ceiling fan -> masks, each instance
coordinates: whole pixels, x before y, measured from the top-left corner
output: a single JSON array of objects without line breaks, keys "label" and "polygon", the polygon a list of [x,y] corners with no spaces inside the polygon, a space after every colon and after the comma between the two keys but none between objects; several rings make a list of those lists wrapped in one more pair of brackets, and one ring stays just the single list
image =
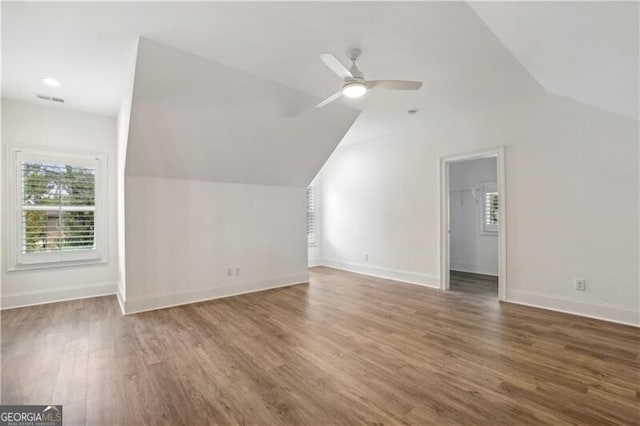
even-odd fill
[{"label": "ceiling fan", "polygon": [[343,79],[344,83],[341,89],[318,104],[315,108],[321,108],[343,96],[351,98],[357,98],[363,96],[369,90],[417,90],[421,88],[423,82],[413,81],[389,80],[365,80],[363,74],[356,65],[356,61],[361,53],[361,49],[356,48],[352,48],[347,51],[347,55],[351,61],[351,68],[346,68],[332,53],[325,53],[319,54],[320,59],[336,74]]}]

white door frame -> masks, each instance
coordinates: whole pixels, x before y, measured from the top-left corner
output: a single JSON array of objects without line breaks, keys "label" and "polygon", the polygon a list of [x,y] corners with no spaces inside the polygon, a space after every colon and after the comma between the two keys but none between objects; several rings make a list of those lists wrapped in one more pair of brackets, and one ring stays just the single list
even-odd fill
[{"label": "white door frame", "polygon": [[506,234],[506,190],[505,167],[505,147],[501,147],[480,152],[444,157],[440,158],[440,289],[449,290],[450,252],[450,226],[449,205],[450,201],[449,184],[449,169],[451,163],[456,162],[487,158],[497,158],[497,184],[499,196],[499,204],[498,219],[499,223],[498,246],[498,300],[502,301],[506,300],[507,281]]}]

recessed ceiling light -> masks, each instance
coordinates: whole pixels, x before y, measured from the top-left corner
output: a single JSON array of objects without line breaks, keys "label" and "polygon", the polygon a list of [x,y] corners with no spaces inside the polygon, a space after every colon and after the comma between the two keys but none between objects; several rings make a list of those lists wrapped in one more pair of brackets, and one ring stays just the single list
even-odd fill
[{"label": "recessed ceiling light", "polygon": [[46,85],[52,87],[57,87],[61,86],[61,83],[57,80],[53,78],[49,77],[46,77],[41,79],[41,81]]}]

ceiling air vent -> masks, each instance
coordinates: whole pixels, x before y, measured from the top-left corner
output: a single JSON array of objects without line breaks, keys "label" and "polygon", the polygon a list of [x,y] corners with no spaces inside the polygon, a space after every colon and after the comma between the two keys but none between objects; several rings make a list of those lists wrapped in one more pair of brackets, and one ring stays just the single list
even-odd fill
[{"label": "ceiling air vent", "polygon": [[50,96],[36,93],[36,97],[43,100],[61,103],[64,103],[65,101],[63,98],[55,97]]}]

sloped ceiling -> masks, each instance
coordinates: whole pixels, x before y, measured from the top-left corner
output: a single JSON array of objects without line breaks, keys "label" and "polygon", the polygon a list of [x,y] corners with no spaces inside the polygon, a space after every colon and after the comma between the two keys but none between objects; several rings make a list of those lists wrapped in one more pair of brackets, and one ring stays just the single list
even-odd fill
[{"label": "sloped ceiling", "polygon": [[143,38],[139,42],[129,135],[126,174],[130,175],[269,185],[301,186],[308,185],[357,117],[360,111],[337,104],[318,110],[313,108],[317,98],[162,44]]},{"label": "sloped ceiling", "polygon": [[559,2],[471,2],[470,5],[497,37],[515,56],[548,92],[570,98],[627,117],[638,119],[639,87],[639,45],[638,2]]},{"label": "sloped ceiling", "polygon": [[[341,142],[346,143],[401,131],[419,121],[437,120],[455,113],[460,105],[480,110],[488,104],[548,91],[628,116],[637,116],[637,2],[360,2],[351,2],[3,2],[2,7],[2,80],[4,97],[36,102],[34,91],[62,96],[68,101],[62,107],[116,116],[129,82],[129,52],[139,35],[314,96],[319,100],[335,91],[340,81],[317,59],[317,53],[329,51],[345,60],[344,51],[352,45],[364,49],[359,64],[368,78],[424,80],[423,90],[411,93],[373,92],[358,100],[343,101],[347,105],[363,111]],[[43,87],[39,78],[48,75],[59,78],[64,85],[55,89]],[[408,116],[407,109],[421,109],[417,116]]]},{"label": "sloped ceiling", "polygon": [[[337,90],[341,82],[318,58],[318,52],[332,52],[346,62],[345,50],[353,45],[364,50],[358,63],[367,78],[422,80],[425,86],[418,92],[371,92],[361,99],[343,100],[343,104],[363,111],[342,142],[355,142],[375,136],[397,132],[419,120],[433,118],[433,112],[455,110],[461,103],[478,102],[478,108],[491,103],[543,90],[465,2],[37,2],[5,2],[2,9],[3,86],[5,96],[37,102],[32,92],[40,90],[63,96],[67,101],[62,107],[115,115],[126,91],[129,75],[128,53],[140,35],[220,64],[269,80],[316,97],[318,101]],[[39,80],[44,75],[54,75],[64,84],[56,89],[43,87]],[[405,111],[416,108],[422,110],[418,116],[409,116]]]}]

